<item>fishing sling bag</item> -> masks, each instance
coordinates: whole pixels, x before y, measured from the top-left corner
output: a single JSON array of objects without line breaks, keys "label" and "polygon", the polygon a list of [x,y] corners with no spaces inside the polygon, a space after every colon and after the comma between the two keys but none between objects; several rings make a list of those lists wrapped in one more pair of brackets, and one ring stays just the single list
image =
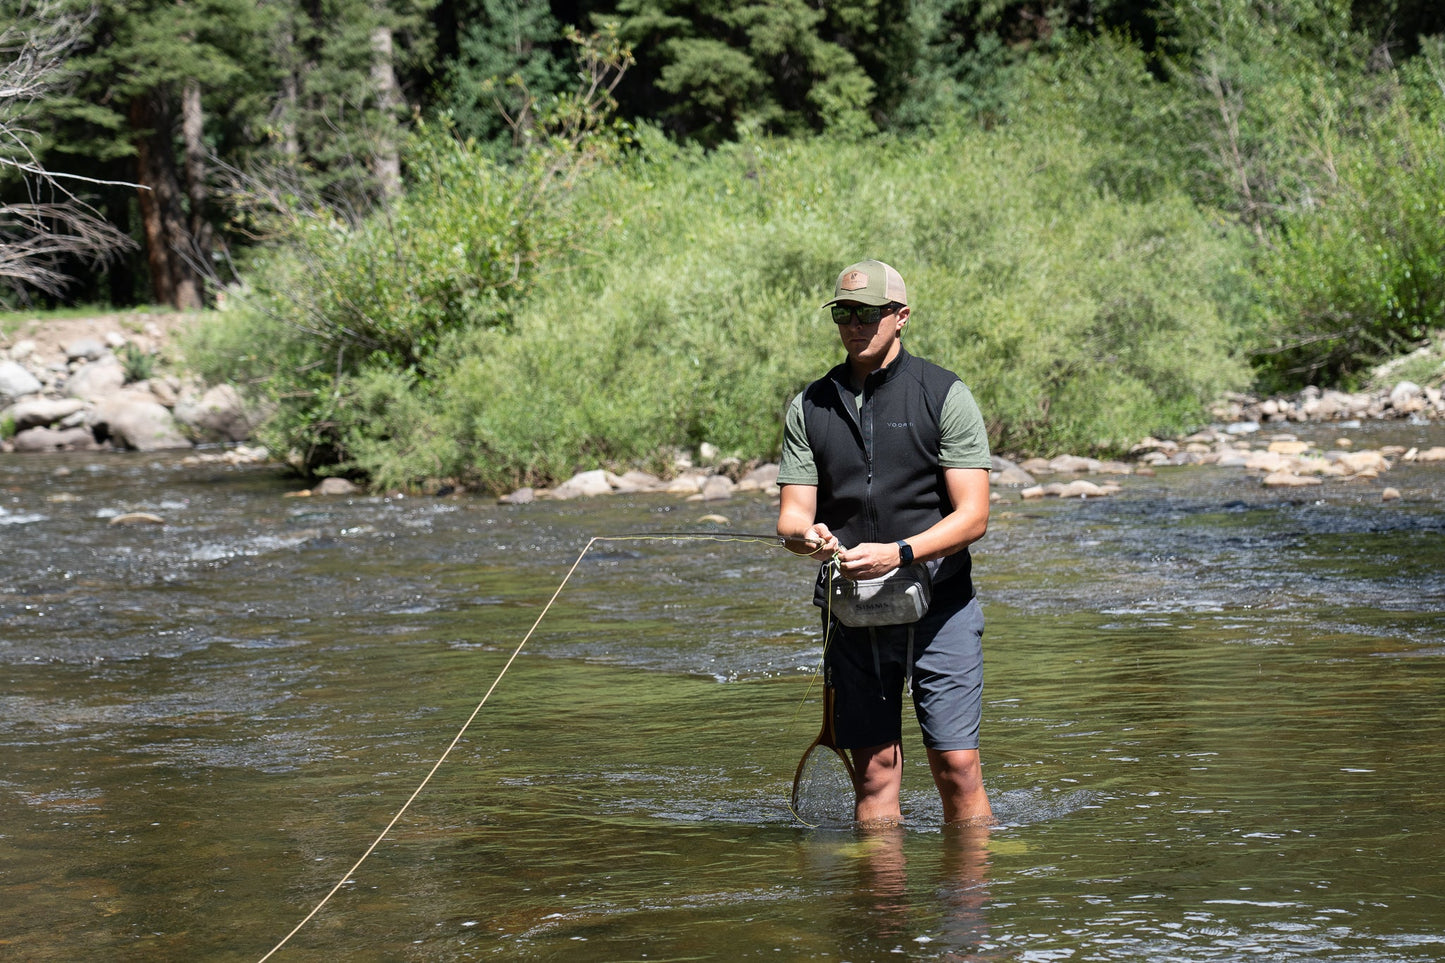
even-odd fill
[{"label": "fishing sling bag", "polygon": [[920,562],[894,569],[875,579],[853,580],[843,577],[835,560],[821,567],[815,592],[815,603],[844,625],[850,627],[863,627],[910,624],[918,621],[927,611],[931,600],[932,580],[928,564]]}]

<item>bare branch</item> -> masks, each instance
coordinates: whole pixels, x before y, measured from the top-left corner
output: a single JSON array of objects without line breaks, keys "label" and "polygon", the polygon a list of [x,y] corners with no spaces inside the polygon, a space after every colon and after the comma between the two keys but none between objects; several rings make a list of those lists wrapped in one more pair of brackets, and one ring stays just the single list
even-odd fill
[{"label": "bare branch", "polygon": [[25,123],[27,118],[39,110],[45,97],[64,84],[66,58],[82,40],[95,11],[77,12],[54,0],[20,3],[17,17],[0,32],[0,170],[8,169],[21,177],[30,201],[0,205],[0,280],[17,289],[33,288],[51,294],[60,294],[71,279],[64,269],[72,263],[98,264],[122,250],[133,247],[135,243],[68,187],[69,183],[103,186],[137,186],[46,169],[34,151],[40,136]]}]

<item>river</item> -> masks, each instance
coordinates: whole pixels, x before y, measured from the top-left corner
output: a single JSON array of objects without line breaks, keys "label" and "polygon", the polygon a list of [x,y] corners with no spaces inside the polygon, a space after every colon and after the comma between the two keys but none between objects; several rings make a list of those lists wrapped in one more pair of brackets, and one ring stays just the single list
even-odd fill
[{"label": "river", "polygon": [[[809,566],[760,541],[616,540],[595,542],[444,764],[359,870],[272,959],[370,961],[617,960],[1380,961],[1445,960],[1445,793],[1445,465],[1398,465],[1380,479],[1274,491],[1239,469],[1182,468],[1120,479],[1123,492],[1100,500],[1001,502],[975,560],[988,623],[983,769],[1000,825],[988,835],[943,833],[914,724],[907,726],[906,829],[876,836],[799,825],[786,806],[794,765],[818,727],[818,645]],[[285,498],[299,485],[270,468],[186,464],[175,454],[10,456],[0,460],[0,621],[0,958],[23,960],[259,961],[326,896],[428,775],[593,537],[706,530],[705,511],[728,515],[727,531],[771,532],[774,509],[763,495],[705,507],[658,494],[503,507],[481,498]],[[1445,444],[1445,427],[1303,428],[1303,437],[1351,436],[1357,446]],[[107,524],[126,510],[160,514],[165,526]]]}]

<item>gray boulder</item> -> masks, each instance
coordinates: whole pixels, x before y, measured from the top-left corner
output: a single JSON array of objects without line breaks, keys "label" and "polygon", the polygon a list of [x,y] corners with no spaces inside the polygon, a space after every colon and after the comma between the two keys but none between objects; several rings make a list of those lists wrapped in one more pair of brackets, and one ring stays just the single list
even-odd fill
[{"label": "gray boulder", "polygon": [[95,401],[118,391],[125,385],[125,375],[124,368],[114,356],[107,355],[104,359],[84,364],[71,374],[65,385],[64,394],[69,397],[90,401]]},{"label": "gray boulder", "polygon": [[10,401],[28,395],[42,391],[42,385],[25,367],[13,361],[5,360],[0,362],[0,401]]},{"label": "gray boulder", "polygon": [[17,452],[38,452],[72,450],[90,450],[99,447],[91,431],[82,427],[59,429],[41,426],[27,429],[17,433],[12,440],[13,450]]},{"label": "gray boulder", "polygon": [[249,437],[254,426],[239,392],[232,385],[222,384],[211,388],[198,398],[188,394],[177,401],[174,411],[175,419],[191,430],[195,437],[207,441],[240,442]]},{"label": "gray boulder", "polygon": [[78,399],[33,398],[18,402],[5,412],[14,421],[17,431],[23,431],[31,428],[52,426],[66,419],[84,409],[85,403]]},{"label": "gray boulder", "polygon": [[89,419],[93,431],[98,438],[109,438],[115,445],[142,451],[187,448],[192,444],[183,434],[168,409],[147,397],[138,397],[122,393],[107,397],[98,402]]},{"label": "gray boulder", "polygon": [[108,347],[100,341],[93,338],[83,338],[65,345],[66,360],[94,362],[110,354]]}]

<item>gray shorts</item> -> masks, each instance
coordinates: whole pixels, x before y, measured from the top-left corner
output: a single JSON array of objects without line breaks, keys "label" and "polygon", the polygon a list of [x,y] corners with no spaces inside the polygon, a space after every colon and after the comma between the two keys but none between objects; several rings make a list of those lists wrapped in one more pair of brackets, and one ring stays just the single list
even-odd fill
[{"label": "gray shorts", "polygon": [[909,651],[909,628],[912,632],[912,696],[925,747],[945,751],[978,748],[983,686],[982,638],[985,620],[976,597],[963,607],[926,615],[912,626],[849,628],[833,623],[824,660],[826,683],[835,689],[835,735],[839,748],[864,748],[902,740],[902,691]]}]

